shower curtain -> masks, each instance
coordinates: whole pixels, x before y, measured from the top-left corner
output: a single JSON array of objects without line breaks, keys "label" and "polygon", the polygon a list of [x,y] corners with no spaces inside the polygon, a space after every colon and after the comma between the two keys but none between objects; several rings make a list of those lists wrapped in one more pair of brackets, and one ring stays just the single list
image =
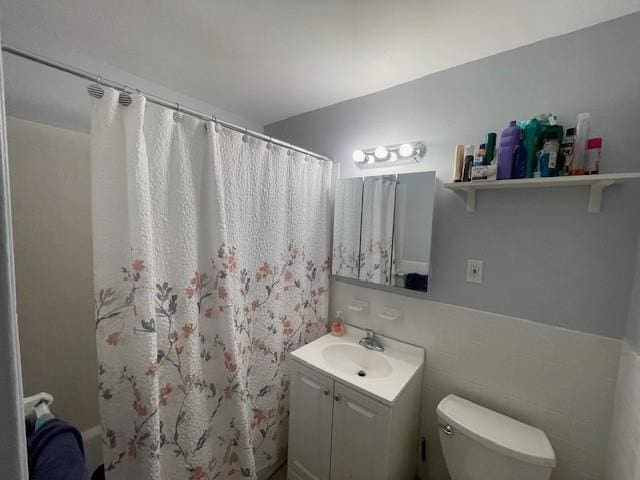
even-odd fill
[{"label": "shower curtain", "polygon": [[396,184],[395,176],[382,176],[364,178],[362,209],[362,222],[360,256],[360,271],[359,278],[364,281],[386,285],[390,284],[392,270],[391,266],[395,196]]},{"label": "shower curtain", "polygon": [[332,274],[358,279],[358,264],[360,245],[360,231],[363,185],[362,178],[342,179],[337,183],[334,214],[333,252],[332,269]]},{"label": "shower curtain", "polygon": [[331,162],[314,159],[147,102],[143,96],[135,95],[130,106],[119,105],[117,91],[106,90],[103,99],[92,99],[92,175],[96,333],[99,361],[99,390],[106,472],[109,479],[173,479],[255,478],[260,470],[284,459],[287,439],[289,378],[288,374],[289,352],[327,331],[331,182]]}]

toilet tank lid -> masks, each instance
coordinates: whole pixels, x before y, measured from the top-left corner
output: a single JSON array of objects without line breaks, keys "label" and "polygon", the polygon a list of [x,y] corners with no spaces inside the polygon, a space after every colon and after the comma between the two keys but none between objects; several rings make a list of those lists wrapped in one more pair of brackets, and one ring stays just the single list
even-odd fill
[{"label": "toilet tank lid", "polygon": [[541,430],[481,406],[455,395],[448,395],[439,404],[437,408],[438,417],[446,422],[454,428],[454,436],[456,429],[492,450],[528,463],[543,466],[552,467],[556,465],[555,454],[546,434]]}]

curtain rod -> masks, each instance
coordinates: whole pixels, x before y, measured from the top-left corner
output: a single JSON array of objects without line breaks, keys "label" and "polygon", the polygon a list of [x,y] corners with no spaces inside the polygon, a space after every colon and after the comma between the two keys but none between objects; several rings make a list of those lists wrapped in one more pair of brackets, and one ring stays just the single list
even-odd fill
[{"label": "curtain rod", "polygon": [[161,97],[146,93],[133,87],[111,80],[105,78],[101,76],[52,59],[12,46],[3,42],[2,51],[49,67],[75,76],[90,81],[127,93],[134,91],[138,92],[145,97],[149,102],[181,112],[206,121],[215,121],[220,125],[232,130],[293,150],[318,159],[332,161],[329,158],[285,142],[217,118],[213,115],[209,115],[195,110],[183,107],[176,102],[173,102]]}]

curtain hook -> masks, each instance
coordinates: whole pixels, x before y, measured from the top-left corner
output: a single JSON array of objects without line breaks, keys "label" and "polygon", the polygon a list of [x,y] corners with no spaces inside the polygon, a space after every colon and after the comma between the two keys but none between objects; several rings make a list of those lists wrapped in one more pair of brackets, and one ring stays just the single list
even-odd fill
[{"label": "curtain hook", "polygon": [[269,139],[267,143],[266,148],[267,150],[271,150],[273,146],[272,141],[272,137],[269,137]]},{"label": "curtain hook", "polygon": [[215,132],[219,133],[220,131],[220,125],[218,121],[217,117],[216,117],[212,115],[212,118],[214,122],[214,128]]},{"label": "curtain hook", "polygon": [[245,132],[242,138],[242,141],[246,143],[248,140],[248,128],[245,127]]}]

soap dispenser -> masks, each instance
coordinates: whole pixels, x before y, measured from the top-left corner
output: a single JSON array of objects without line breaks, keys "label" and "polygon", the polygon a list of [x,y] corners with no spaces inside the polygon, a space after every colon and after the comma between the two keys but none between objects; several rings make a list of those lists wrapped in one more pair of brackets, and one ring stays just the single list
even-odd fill
[{"label": "soap dispenser", "polygon": [[345,326],[343,322],[342,315],[342,311],[338,310],[336,313],[335,321],[332,323],[331,328],[331,334],[335,336],[342,336],[345,332]]}]

